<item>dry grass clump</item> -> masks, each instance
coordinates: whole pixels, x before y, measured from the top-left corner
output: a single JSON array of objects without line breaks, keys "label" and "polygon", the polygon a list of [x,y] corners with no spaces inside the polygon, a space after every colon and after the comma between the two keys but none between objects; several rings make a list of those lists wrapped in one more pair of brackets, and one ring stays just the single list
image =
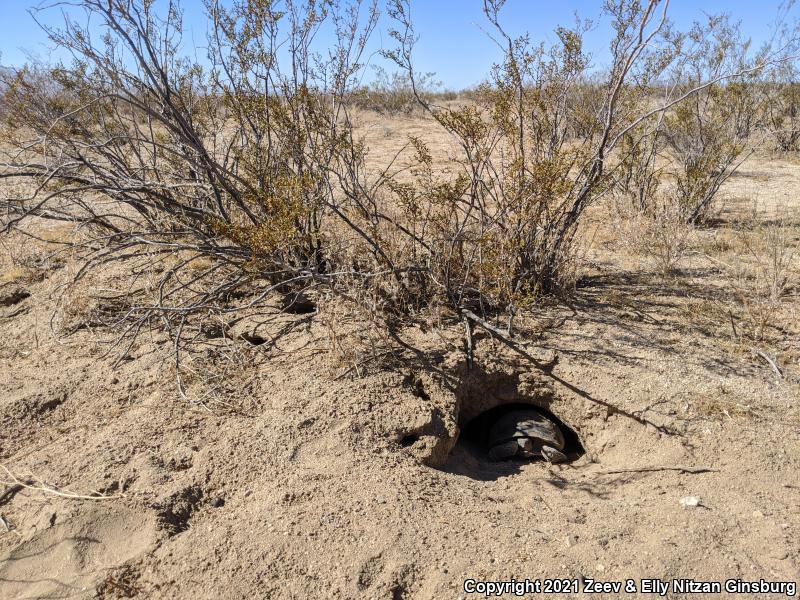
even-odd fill
[{"label": "dry grass clump", "polygon": [[653,268],[661,275],[666,277],[678,274],[682,263],[694,249],[696,242],[696,227],[686,221],[683,213],[677,202],[663,201],[654,206],[652,204],[647,211],[637,211],[617,219],[617,245],[642,258],[649,268]]},{"label": "dry grass clump", "polygon": [[251,368],[256,350],[231,338],[223,337],[208,339],[207,330],[201,330],[196,332],[180,364],[173,369],[173,375],[179,383],[180,391],[190,402],[207,410],[240,413],[247,412],[256,401],[252,396],[251,382],[256,378]]},{"label": "dry grass clump", "polygon": [[139,574],[133,566],[129,565],[125,565],[116,569],[109,571],[97,586],[95,591],[98,598],[105,600],[113,600],[129,598],[133,598],[139,595],[143,590],[143,586],[139,579]]},{"label": "dry grass clump", "polygon": [[758,341],[770,338],[770,331],[786,333],[791,331],[793,323],[784,310],[791,296],[796,296],[800,285],[800,254],[794,231],[782,223],[754,227],[741,233],[740,243],[744,246],[744,252],[738,255],[737,263],[725,265],[732,282],[732,295],[739,310],[738,315],[742,330],[739,334]]},{"label": "dry grass clump", "polygon": [[702,416],[710,418],[738,418],[749,417],[753,415],[753,407],[736,401],[727,397],[731,394],[724,386],[720,386],[716,391],[706,395],[700,395],[694,399],[693,408],[696,413]]},{"label": "dry grass clump", "polygon": [[14,282],[24,284],[40,281],[49,273],[63,265],[69,255],[69,250],[74,238],[74,229],[70,227],[55,227],[38,233],[32,237],[29,233],[15,232],[9,235],[0,237],[0,283],[10,283]]},{"label": "dry grass clump", "polygon": [[751,343],[764,343],[773,346],[798,335],[795,303],[800,287],[800,252],[798,245],[796,225],[784,215],[766,224],[752,219],[736,228],[722,229],[706,243],[704,256],[719,270],[723,285],[718,299],[708,299],[695,305],[691,311],[694,316],[727,330],[731,340],[748,350]]}]

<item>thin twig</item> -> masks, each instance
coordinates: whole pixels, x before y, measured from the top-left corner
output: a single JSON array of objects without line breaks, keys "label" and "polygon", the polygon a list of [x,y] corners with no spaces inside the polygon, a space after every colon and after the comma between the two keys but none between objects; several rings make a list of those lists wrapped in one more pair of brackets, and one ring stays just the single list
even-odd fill
[{"label": "thin twig", "polygon": [[376,354],[371,355],[367,357],[359,363],[355,363],[346,370],[335,377],[333,381],[338,381],[342,379],[354,371],[358,371],[360,367],[366,366],[366,364],[389,354],[393,354],[395,351],[394,349],[390,349]]},{"label": "thin twig", "polygon": [[764,352],[754,347],[750,347],[751,351],[758,355],[766,361],[778,377],[780,379],[784,378],[782,372],[773,359],[772,359]]},{"label": "thin twig", "polygon": [[26,306],[24,306],[17,309],[10,313],[6,314],[0,315],[0,319],[10,319],[26,313],[29,312],[30,308]]},{"label": "thin twig", "polygon": [[734,336],[734,338],[738,340],[739,339],[739,335],[736,327],[733,312],[730,310],[728,311],[730,319],[730,322]]},{"label": "thin twig", "polygon": [[11,479],[11,482],[0,480],[3,485],[12,486],[20,486],[23,488],[51,494],[69,499],[84,500],[105,500],[118,499],[124,497],[124,493],[112,496],[99,494],[94,496],[78,494],[66,491],[62,491],[56,488],[43,484],[35,485],[35,481],[23,481],[16,476],[4,465],[0,464],[0,468],[4,470]]},{"label": "thin twig", "polygon": [[470,371],[473,367],[474,353],[474,347],[472,327],[471,323],[468,317],[464,314],[463,318],[463,322],[465,329],[465,347],[467,362],[467,367]]},{"label": "thin twig", "polygon": [[712,472],[719,472],[719,470],[714,468],[701,466],[697,467],[677,465],[673,466],[660,466],[646,467],[627,469],[611,470],[598,472],[597,475],[621,474],[628,473],[650,472],[669,471],[676,471],[689,474],[698,474]]},{"label": "thin twig", "polygon": [[554,353],[554,356],[548,361],[543,361],[532,356],[523,346],[520,342],[510,337],[502,330],[494,326],[471,311],[467,309],[461,309],[462,315],[485,329],[514,351],[520,354],[532,362],[539,368],[545,371],[551,370],[556,364],[558,359],[558,355]]}]

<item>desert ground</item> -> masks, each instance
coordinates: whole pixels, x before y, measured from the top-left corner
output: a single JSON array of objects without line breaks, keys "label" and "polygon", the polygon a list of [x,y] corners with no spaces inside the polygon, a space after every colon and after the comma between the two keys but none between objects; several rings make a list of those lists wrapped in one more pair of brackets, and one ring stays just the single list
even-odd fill
[{"label": "desert ground", "polygon": [[[709,581],[797,581],[800,576],[800,288],[796,280],[777,305],[748,302],[748,279],[731,276],[733,266],[760,262],[755,234],[771,227],[790,248],[800,242],[800,157],[758,151],[724,186],[713,223],[686,231],[677,268],[665,276],[656,257],[637,250],[631,225],[610,217],[609,201],[593,207],[581,233],[582,251],[574,293],[567,299],[542,302],[519,317],[537,362],[525,360],[484,332],[478,332],[474,367],[467,370],[458,324],[446,321],[399,329],[394,339],[369,351],[367,326],[320,297],[316,309],[282,312],[278,304],[251,310],[208,330],[188,363],[185,398],[176,386],[172,349],[161,331],[143,330],[128,353],[112,345],[113,333],[93,324],[92,313],[111,309],[129,274],[119,267],[96,271],[80,290],[65,290],[77,267],[65,241],[78,234],[67,227],[33,222],[29,232],[2,239],[0,263],[0,598],[367,598],[418,599],[483,597],[463,591],[464,579],[496,581],[555,578],[609,581],[686,578]],[[540,461],[490,462],[477,440],[481,413],[508,404],[532,404],[549,410],[566,428],[570,462],[556,466]],[[426,135],[432,123],[418,116],[392,118],[365,116],[363,131],[376,160],[402,145],[409,134]],[[330,320],[343,319],[334,337]]]}]

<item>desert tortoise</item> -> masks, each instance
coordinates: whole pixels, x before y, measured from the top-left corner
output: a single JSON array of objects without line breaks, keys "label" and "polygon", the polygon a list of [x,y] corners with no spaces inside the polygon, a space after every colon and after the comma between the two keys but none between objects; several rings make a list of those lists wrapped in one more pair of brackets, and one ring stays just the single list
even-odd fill
[{"label": "desert tortoise", "polygon": [[535,407],[514,409],[502,414],[488,429],[487,439],[489,450],[488,455],[491,460],[497,461],[515,458],[530,458],[541,457],[550,462],[555,463],[567,461],[567,457],[562,451],[565,446],[564,436],[557,425]]}]

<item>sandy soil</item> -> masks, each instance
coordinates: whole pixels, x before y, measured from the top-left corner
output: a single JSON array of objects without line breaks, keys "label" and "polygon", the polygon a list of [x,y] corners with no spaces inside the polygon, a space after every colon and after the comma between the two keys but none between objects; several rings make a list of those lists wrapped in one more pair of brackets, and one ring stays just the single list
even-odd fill
[{"label": "sandy soil", "polygon": [[[726,300],[727,288],[720,272],[700,256],[688,256],[679,277],[660,279],[646,260],[618,255],[612,231],[587,248],[585,271],[570,305],[544,306],[524,317],[543,361],[556,355],[556,365],[537,369],[485,336],[479,337],[475,369],[466,370],[457,324],[408,329],[385,358],[356,366],[329,353],[330,337],[322,316],[252,312],[232,329],[255,343],[217,344],[198,365],[190,402],[177,395],[167,344],[157,331],[144,333],[126,361],[101,343],[106,333],[85,327],[69,335],[49,317],[71,268],[69,260],[40,260],[32,272],[18,267],[6,251],[0,299],[0,598],[467,598],[462,581],[536,578],[756,580],[797,581],[800,575],[800,338],[793,317],[800,302],[795,288],[780,330],[756,348],[777,360],[782,379],[750,346],[732,341],[728,324],[706,316],[709,303]],[[517,402],[546,407],[571,430],[572,462],[558,467],[539,462],[490,463],[476,442],[458,434],[485,410]],[[760,157],[729,182],[726,192],[741,213],[753,198],[760,199],[764,218],[779,206],[800,209],[800,166],[791,160]],[[721,229],[697,231],[696,247],[708,247]],[[95,293],[112,286],[118,272],[92,281]],[[407,121],[374,135],[388,139],[417,122]],[[699,507],[682,506],[686,496],[699,497]],[[722,229],[734,213],[721,213]]]}]

